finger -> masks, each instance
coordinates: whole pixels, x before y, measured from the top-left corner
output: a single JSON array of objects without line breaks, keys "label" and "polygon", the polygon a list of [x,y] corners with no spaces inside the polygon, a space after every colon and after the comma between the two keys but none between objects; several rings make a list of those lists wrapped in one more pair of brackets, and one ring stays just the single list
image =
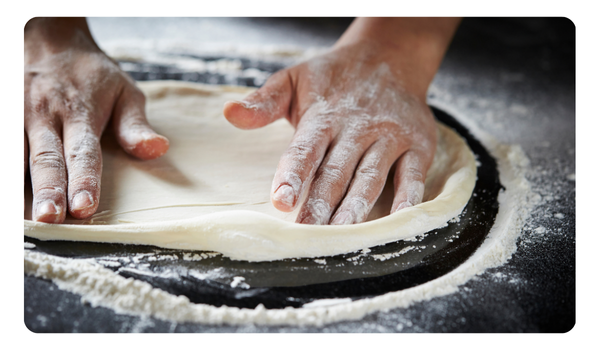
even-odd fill
[{"label": "finger", "polygon": [[289,112],[292,95],[292,84],[287,69],[276,73],[268,79],[264,86],[252,93],[241,101],[229,101],[225,103],[223,113],[227,120],[235,126],[241,129],[253,129],[262,127],[278,119],[288,116]]},{"label": "finger", "polygon": [[356,170],[349,188],[343,200],[332,219],[330,224],[339,225],[360,223],[365,221],[384,188],[389,170],[401,152],[388,142],[382,141],[378,141],[371,146],[365,153]]},{"label": "finger", "polygon": [[273,204],[278,210],[288,212],[292,211],[297,205],[300,198],[306,186],[313,177],[322,160],[335,132],[330,125],[323,123],[317,123],[312,121],[317,117],[309,110],[299,123],[298,128],[289,146],[282,156],[277,168],[272,185],[271,196],[271,200]]},{"label": "finger", "polygon": [[28,143],[27,134],[28,133],[24,132],[24,174],[26,178],[27,173],[28,163],[29,154]]},{"label": "finger", "polygon": [[67,184],[66,177],[66,169],[63,154],[63,147],[58,131],[49,124],[45,123],[36,126],[28,130],[30,151],[30,170],[33,192],[32,216],[33,220],[48,223],[60,223],[64,221],[66,213],[66,196],[65,196]]},{"label": "finger", "polygon": [[414,150],[409,150],[399,159],[394,178],[395,197],[392,205],[391,214],[402,209],[416,205],[422,202],[424,191],[426,174],[431,162],[432,156],[427,156],[426,152]]},{"label": "finger", "polygon": [[69,212],[73,217],[81,219],[86,218],[95,213],[99,203],[101,180],[102,164],[101,151],[99,139],[99,132],[96,132],[92,129],[90,120],[82,119],[78,120],[79,116],[68,119],[64,126],[63,138],[65,155],[68,177],[68,191],[67,195],[69,206]]},{"label": "finger", "polygon": [[320,225],[329,223],[333,211],[342,199],[352,178],[355,169],[365,151],[370,145],[366,140],[362,143],[353,138],[347,138],[335,143],[325,158],[322,164],[317,171],[309,191],[307,199],[302,208],[296,221],[305,224],[315,224]]},{"label": "finger", "polygon": [[[28,143],[27,134],[28,133],[24,132],[24,176],[25,180],[26,180],[28,168],[29,156],[29,152]],[[24,210],[26,207],[26,202],[24,197]]]},{"label": "finger", "polygon": [[126,86],[118,99],[113,114],[113,123],[118,142],[127,153],[143,160],[154,159],[159,157],[166,153],[169,147],[169,142],[167,138],[156,133],[151,127],[146,119],[145,108],[145,97],[141,91],[135,87],[131,86]]}]

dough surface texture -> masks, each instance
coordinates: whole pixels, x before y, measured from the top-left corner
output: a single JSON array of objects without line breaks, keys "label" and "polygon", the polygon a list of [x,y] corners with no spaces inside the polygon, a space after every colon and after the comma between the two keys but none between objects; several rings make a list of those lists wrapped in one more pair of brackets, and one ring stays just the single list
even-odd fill
[{"label": "dough surface texture", "polygon": [[393,197],[390,179],[366,223],[338,226],[318,226],[294,224],[298,210],[285,214],[274,209],[269,198],[271,183],[277,164],[293,135],[293,127],[284,119],[263,128],[249,131],[239,130],[228,123],[221,113],[224,101],[241,99],[254,90],[250,88],[223,86],[210,86],[185,82],[155,81],[138,84],[147,96],[147,116],[155,130],[169,138],[171,147],[166,156],[150,161],[140,161],[127,156],[119,147],[112,134],[108,133],[102,139],[103,159],[102,192],[98,212],[88,220],[69,219],[59,226],[24,220],[25,235],[42,240],[63,240],[152,245],[167,248],[214,251],[236,260],[265,261],[293,258],[331,256],[409,238],[446,225],[449,220],[460,214],[470,198],[476,179],[476,164],[474,156],[462,138],[446,126],[438,124],[438,147],[433,165],[428,172],[423,203],[388,216]]}]

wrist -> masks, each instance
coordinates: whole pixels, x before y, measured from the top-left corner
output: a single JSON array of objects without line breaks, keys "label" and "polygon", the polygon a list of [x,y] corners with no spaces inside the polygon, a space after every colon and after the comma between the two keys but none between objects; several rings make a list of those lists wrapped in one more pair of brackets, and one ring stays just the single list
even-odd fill
[{"label": "wrist", "polygon": [[334,50],[347,46],[356,46],[369,51],[371,56],[389,65],[391,71],[397,75],[405,89],[420,98],[425,99],[427,90],[437,71],[460,20],[456,18],[357,18],[334,46]]},{"label": "wrist", "polygon": [[42,54],[46,53],[55,54],[69,49],[76,48],[83,50],[99,50],[90,32],[85,18],[38,17],[30,20],[26,23],[24,31],[25,54],[26,62],[37,57]]},{"label": "wrist", "polygon": [[363,39],[351,42],[346,42],[340,45],[336,44],[333,49],[337,57],[352,57],[352,64],[360,63],[366,65],[377,67],[384,64],[388,67],[392,77],[404,91],[425,102],[426,98],[426,93],[430,83],[434,76],[423,61],[416,60],[414,55],[408,55],[402,50],[391,44],[383,42],[379,40],[370,40],[363,38]]}]

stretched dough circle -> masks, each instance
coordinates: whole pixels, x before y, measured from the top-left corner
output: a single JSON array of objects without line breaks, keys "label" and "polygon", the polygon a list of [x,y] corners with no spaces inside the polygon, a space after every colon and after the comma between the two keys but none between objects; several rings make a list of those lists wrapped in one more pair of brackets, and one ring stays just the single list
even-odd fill
[{"label": "stretched dough circle", "polygon": [[328,256],[347,253],[412,237],[443,226],[451,219],[461,213],[470,198],[476,179],[476,165],[474,156],[462,138],[446,126],[438,123],[438,147],[433,165],[428,172],[423,203],[387,216],[392,194],[385,190],[367,222],[353,225],[333,226],[302,225],[293,223],[296,213],[289,214],[277,212],[269,202],[270,183],[278,160],[292,136],[293,128],[283,119],[264,128],[251,131],[239,130],[228,124],[221,113],[224,101],[242,98],[253,90],[249,88],[214,86],[168,81],[138,83],[148,98],[147,109],[148,118],[157,131],[169,137],[172,149],[163,158],[147,162],[133,160],[115,145],[114,137],[109,134],[103,138],[103,159],[102,198],[98,213],[89,221],[67,220],[65,224],[55,225],[24,220],[25,235],[42,240],[63,240],[151,245],[166,248],[216,251],[235,260],[265,261],[293,258]]}]

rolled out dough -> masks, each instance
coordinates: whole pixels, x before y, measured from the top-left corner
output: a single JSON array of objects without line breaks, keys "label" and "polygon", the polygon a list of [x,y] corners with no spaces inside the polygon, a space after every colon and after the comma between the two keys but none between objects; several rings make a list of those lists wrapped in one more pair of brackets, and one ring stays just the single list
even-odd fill
[{"label": "rolled out dough", "polygon": [[446,225],[447,221],[461,213],[470,198],[476,180],[476,166],[474,156],[462,138],[446,126],[438,124],[438,146],[433,165],[428,172],[423,203],[389,215],[393,194],[389,182],[366,223],[338,226],[318,226],[294,224],[297,212],[283,213],[274,209],[269,200],[271,183],[279,158],[289,143],[294,131],[286,120],[280,120],[264,128],[250,131],[237,130],[222,117],[222,106],[226,100],[238,100],[254,90],[249,88],[205,85],[171,81],[139,82],[148,99],[147,112],[149,121],[157,131],[169,138],[171,147],[166,156],[150,161],[139,161],[128,156],[120,149],[110,132],[102,139],[103,167],[101,203],[97,213],[89,220],[68,219],[61,225],[39,223],[25,219],[24,235],[43,240],[63,240],[152,245],[167,248],[216,251],[232,259],[252,261],[265,261],[291,258],[327,256],[345,253],[412,237]]}]

